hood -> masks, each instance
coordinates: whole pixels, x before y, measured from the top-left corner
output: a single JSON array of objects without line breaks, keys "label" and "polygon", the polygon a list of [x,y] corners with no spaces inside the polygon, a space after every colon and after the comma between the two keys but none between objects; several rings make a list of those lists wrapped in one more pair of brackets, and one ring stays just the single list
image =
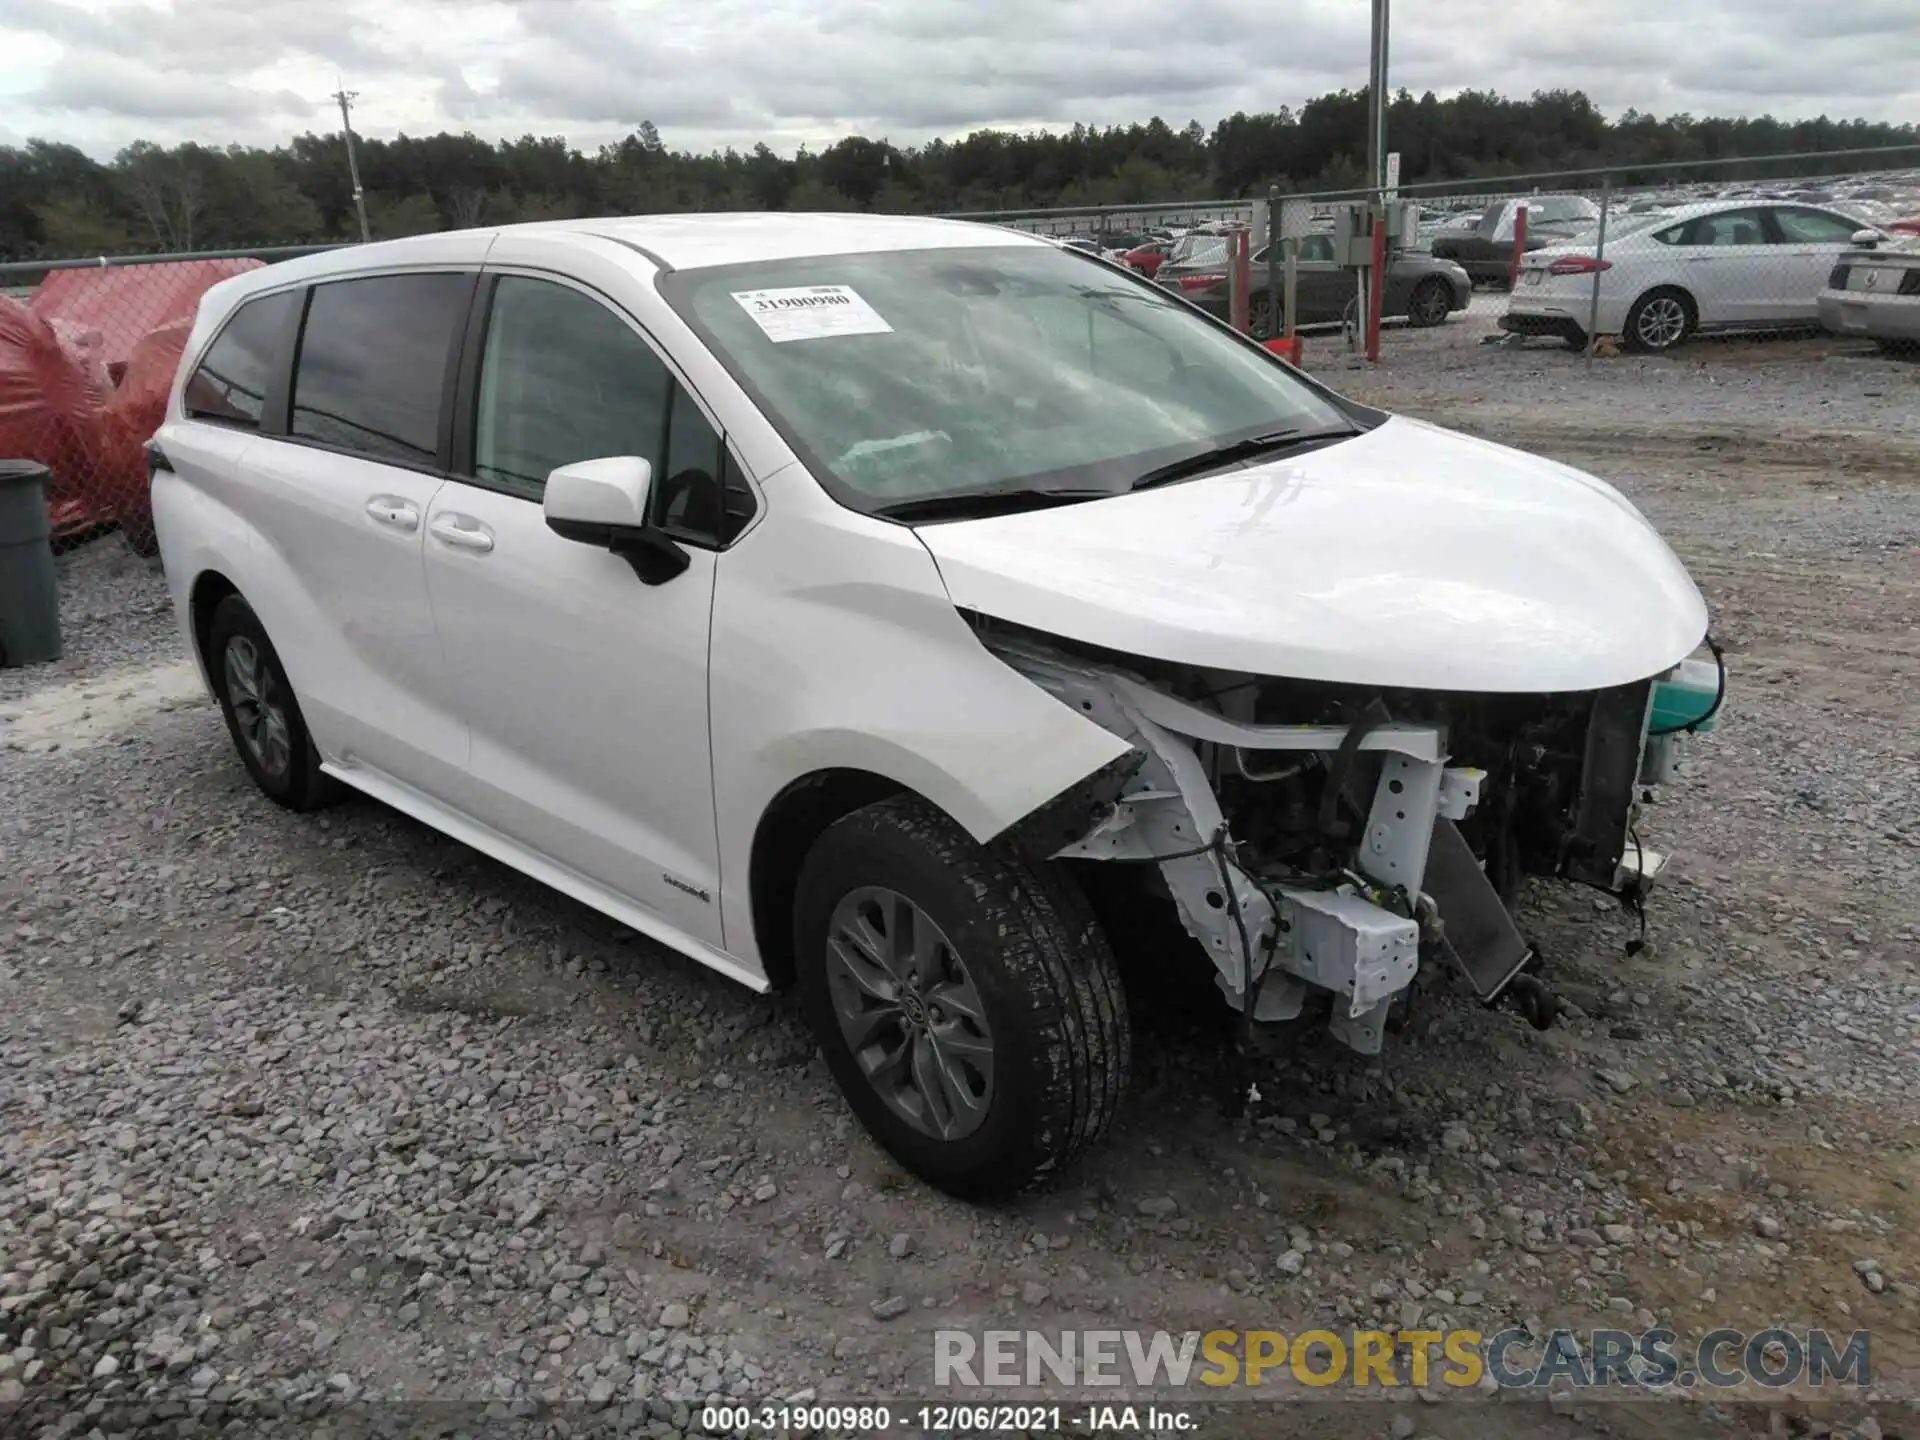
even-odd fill
[{"label": "hood", "polygon": [[1673,666],[1698,646],[1708,625],[1704,599],[1675,555],[1632,505],[1606,483],[1557,463],[1396,416],[1363,435],[1322,449],[1143,492],[1044,510],[918,527],[957,606],[1026,627],[1129,654],[1229,671],[1376,686],[1494,692],[1549,692],[1597,689],[1646,678]]}]

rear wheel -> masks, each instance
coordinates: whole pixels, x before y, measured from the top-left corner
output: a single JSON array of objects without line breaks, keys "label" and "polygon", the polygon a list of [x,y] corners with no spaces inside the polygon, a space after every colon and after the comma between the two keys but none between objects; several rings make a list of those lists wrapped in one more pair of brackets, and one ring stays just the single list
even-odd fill
[{"label": "rear wheel", "polygon": [[1083,897],[1058,867],[1032,860],[1005,842],[980,847],[949,818],[915,796],[877,802],[838,821],[819,838],[802,869],[794,911],[801,1003],[831,1069],[861,1123],[908,1169],[953,1194],[974,1198],[1009,1194],[1053,1176],[1106,1132],[1124,1089],[1129,1057],[1128,1017],[1113,957]]},{"label": "rear wheel", "polygon": [[338,796],[338,783],[322,772],[320,757],[311,739],[292,688],[260,621],[245,600],[235,593],[220,601],[209,626],[205,658],[222,711],[242,762],[260,790],[277,803],[296,812],[317,808]]},{"label": "rear wheel", "polygon": [[1690,337],[1697,325],[1697,311],[1691,298],[1683,291],[1669,286],[1650,291],[1635,301],[1626,318],[1624,340],[1630,348],[1644,352],[1657,353],[1672,350]]},{"label": "rear wheel", "polygon": [[1426,328],[1439,325],[1445,321],[1453,308],[1451,287],[1441,278],[1428,278],[1418,283],[1409,297],[1407,314],[1410,325]]}]

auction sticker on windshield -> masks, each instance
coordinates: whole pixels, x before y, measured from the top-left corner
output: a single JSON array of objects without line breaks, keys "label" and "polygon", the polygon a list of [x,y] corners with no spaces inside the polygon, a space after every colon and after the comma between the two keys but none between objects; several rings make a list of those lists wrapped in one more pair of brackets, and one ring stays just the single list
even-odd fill
[{"label": "auction sticker on windshield", "polygon": [[732,292],[734,299],[748,312],[770,340],[776,343],[839,335],[891,333],[891,327],[853,288],[843,285],[812,286]]}]

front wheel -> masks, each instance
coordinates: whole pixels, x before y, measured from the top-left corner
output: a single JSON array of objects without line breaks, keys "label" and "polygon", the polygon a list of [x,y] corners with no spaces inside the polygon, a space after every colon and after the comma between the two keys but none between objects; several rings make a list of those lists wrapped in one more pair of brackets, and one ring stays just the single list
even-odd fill
[{"label": "front wheel", "polygon": [[871,805],[836,822],[817,840],[802,869],[794,912],[801,1004],[836,1079],[863,1125],[907,1168],[942,1189],[969,1199],[1007,1195],[1052,1177],[1105,1133],[1119,1104],[1129,1062],[1129,1020],[1113,956],[1087,905],[1065,874],[1003,842],[981,847],[949,818],[915,796],[900,796]]}]

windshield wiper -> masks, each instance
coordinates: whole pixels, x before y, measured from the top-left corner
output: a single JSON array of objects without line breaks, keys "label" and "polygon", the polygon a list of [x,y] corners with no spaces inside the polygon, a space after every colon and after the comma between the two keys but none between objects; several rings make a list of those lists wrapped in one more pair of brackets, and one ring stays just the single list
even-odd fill
[{"label": "windshield wiper", "polygon": [[1192,456],[1146,471],[1135,480],[1129,488],[1135,491],[1194,476],[1240,461],[1318,443],[1327,443],[1352,437],[1361,432],[1351,428],[1308,430],[1296,427],[1277,431],[1210,448]]},{"label": "windshield wiper", "polygon": [[1075,488],[1063,489],[1002,488],[936,495],[899,501],[879,507],[873,513],[884,518],[911,522],[982,517],[1048,508],[1094,498],[1109,498],[1117,492],[1111,490]]}]

